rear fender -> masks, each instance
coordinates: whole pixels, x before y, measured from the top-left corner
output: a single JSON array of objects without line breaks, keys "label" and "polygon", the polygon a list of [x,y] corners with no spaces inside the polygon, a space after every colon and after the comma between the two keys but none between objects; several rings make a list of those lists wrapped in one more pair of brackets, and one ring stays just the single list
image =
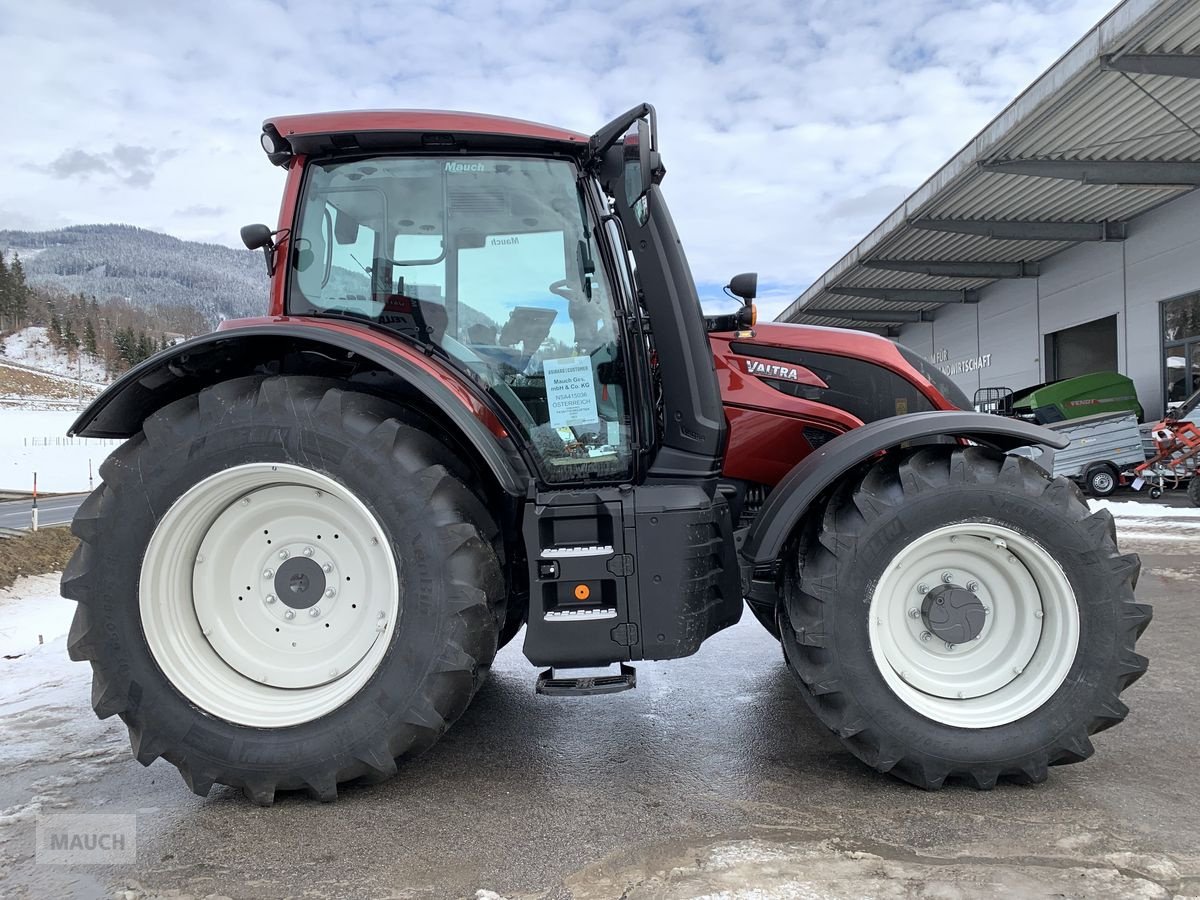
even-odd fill
[{"label": "rear fender", "polygon": [[129,438],[140,430],[145,419],[163,406],[218,382],[261,372],[303,374],[306,370],[302,361],[306,356],[327,361],[329,372],[363,359],[404,383],[445,417],[488,468],[505,494],[524,495],[530,474],[502,422],[479,391],[455,371],[398,340],[350,323],[268,319],[222,330],[175,345],[132,368],[95,399],[72,424],[69,434],[88,437]]},{"label": "rear fender", "polygon": [[936,411],[892,417],[869,423],[830,440],[791,469],[771,492],[752,526],[742,549],[743,570],[775,565],[787,540],[815,500],[850,470],[883,451],[895,449],[906,443],[942,437],[967,440],[1005,452],[1027,445],[1043,445],[1056,449],[1063,449],[1070,441],[1054,431],[1021,421],[988,414],[963,411]]}]

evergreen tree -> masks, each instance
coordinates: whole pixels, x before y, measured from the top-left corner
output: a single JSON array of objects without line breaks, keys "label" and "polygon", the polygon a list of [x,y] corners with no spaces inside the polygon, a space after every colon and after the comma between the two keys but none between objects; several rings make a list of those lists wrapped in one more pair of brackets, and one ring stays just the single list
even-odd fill
[{"label": "evergreen tree", "polygon": [[4,260],[4,256],[0,252],[0,321],[4,321],[11,315],[10,310],[13,303],[13,297],[11,287],[11,280],[9,269]]},{"label": "evergreen tree", "polygon": [[74,352],[79,348],[80,342],[78,336],[74,333],[73,324],[68,318],[63,326],[62,336],[62,340],[65,347],[69,352]]},{"label": "evergreen tree", "polygon": [[12,317],[13,326],[23,321],[27,308],[30,292],[19,256],[14,253],[8,268],[8,287],[5,314]]},{"label": "evergreen tree", "polygon": [[92,319],[88,317],[85,321],[83,339],[83,349],[90,357],[96,357],[98,349],[96,334]]},{"label": "evergreen tree", "polygon": [[56,348],[60,347],[62,342],[63,334],[61,323],[56,312],[52,311],[49,323],[49,338],[52,345]]}]

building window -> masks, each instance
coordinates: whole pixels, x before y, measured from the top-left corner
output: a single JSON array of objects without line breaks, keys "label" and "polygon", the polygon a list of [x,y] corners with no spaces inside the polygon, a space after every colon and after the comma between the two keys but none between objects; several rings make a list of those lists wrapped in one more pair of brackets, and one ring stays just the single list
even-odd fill
[{"label": "building window", "polygon": [[1164,377],[1164,395],[1169,408],[1171,404],[1180,402],[1200,387],[1200,292],[1164,302],[1162,306]]}]

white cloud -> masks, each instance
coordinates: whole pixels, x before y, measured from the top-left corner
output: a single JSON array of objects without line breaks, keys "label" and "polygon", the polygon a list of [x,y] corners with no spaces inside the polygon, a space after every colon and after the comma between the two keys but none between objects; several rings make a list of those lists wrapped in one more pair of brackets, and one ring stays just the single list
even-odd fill
[{"label": "white cloud", "polygon": [[762,307],[772,315],[871,228],[1094,23],[1101,11],[1092,0],[723,0],[699,4],[688,0],[482,0],[330,3],[326,0],[219,0],[189,5],[133,0],[95,3],[43,0],[6,7],[0,45],[5,67],[7,177],[0,179],[0,228],[122,221],[186,237],[235,244],[240,224],[275,220],[283,174],[268,165],[256,142],[261,120],[270,115],[336,108],[423,107],[479,110],[556,123],[587,132],[642,99],[656,103],[668,176],[664,186],[699,282],[720,285],[734,272],[756,268],[773,296]]}]

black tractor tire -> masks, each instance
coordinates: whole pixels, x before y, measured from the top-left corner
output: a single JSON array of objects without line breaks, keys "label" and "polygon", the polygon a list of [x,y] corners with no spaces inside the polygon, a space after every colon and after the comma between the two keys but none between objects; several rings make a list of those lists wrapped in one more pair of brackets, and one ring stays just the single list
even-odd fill
[{"label": "black tractor tire", "polygon": [[[82,503],[71,528],[81,543],[63,574],[62,594],[78,603],[68,643],[71,659],[90,661],[93,671],[92,704],[100,719],[118,714],[128,727],[134,756],[146,766],[161,756],[177,767],[190,789],[205,797],[215,782],[239,788],[256,804],[271,805],[277,791],[304,790],[321,801],[335,800],[339,784],[358,779],[379,782],[397,773],[397,762],[430,748],[468,706],[495,654],[503,612],[505,583],[494,546],[498,529],[482,500],[451,472],[459,467],[448,445],[408,423],[404,411],[385,399],[351,390],[343,382],[304,376],[253,377],[225,381],[171,403],[147,418],[141,432],[119,447],[100,468],[103,483]],[[284,727],[249,727],[203,712],[162,672],[144,635],[138,581],[143,555],[160,519],[183,493],[206,477],[243,464],[276,462],[303,466],[342,485],[374,514],[396,559],[400,604],[391,642],[373,674],[351,698],[316,718]]]},{"label": "black tractor tire", "polygon": [[[1148,660],[1135,652],[1135,643],[1151,619],[1151,607],[1135,601],[1133,591],[1141,565],[1137,555],[1118,553],[1113,519],[1107,511],[1091,513],[1077,488],[1065,478],[1051,478],[1033,462],[978,447],[958,448],[939,446],[891,453],[837,487],[794,545],[785,569],[779,615],[785,656],[812,711],[835,733],[850,752],[871,767],[925,789],[939,789],[947,778],[961,779],[980,789],[990,789],[1002,778],[1028,783],[1044,781],[1050,765],[1079,762],[1094,752],[1088,736],[1122,722],[1128,711],[1118,695],[1146,671]],[[870,646],[868,614],[876,585],[901,551],[922,536],[954,523],[991,523],[1030,538],[1057,561],[1069,582],[1079,617],[1078,644],[1071,666],[1060,686],[1037,707],[1018,719],[990,727],[957,727],[922,715],[889,686]]]},{"label": "black tractor tire", "polygon": [[1112,495],[1116,490],[1119,484],[1119,471],[1112,463],[1104,462],[1090,465],[1084,475],[1084,484],[1087,493],[1096,498],[1103,498]]},{"label": "black tractor tire", "polygon": [[1193,476],[1188,483],[1187,492],[1188,497],[1193,506],[1200,507],[1200,474]]}]

